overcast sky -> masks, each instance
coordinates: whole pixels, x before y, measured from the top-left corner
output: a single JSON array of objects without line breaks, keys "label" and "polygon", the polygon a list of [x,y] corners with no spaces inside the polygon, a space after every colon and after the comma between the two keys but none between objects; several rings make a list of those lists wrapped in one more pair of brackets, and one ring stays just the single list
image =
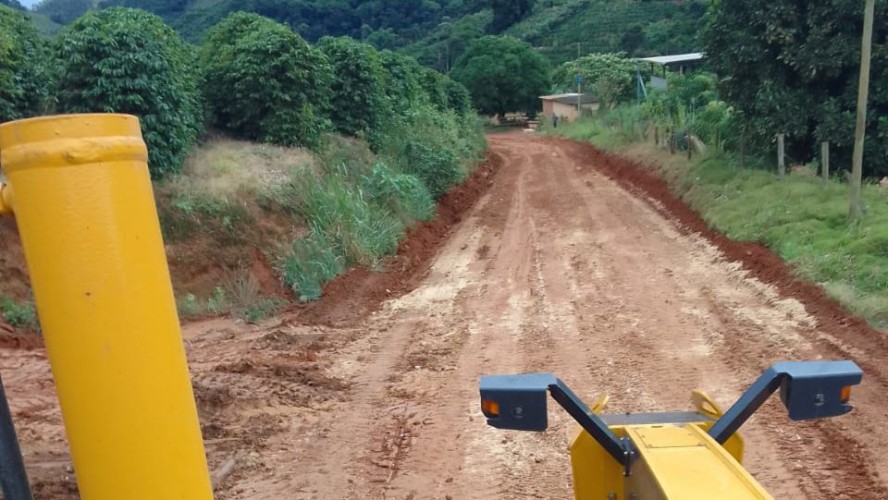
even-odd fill
[{"label": "overcast sky", "polygon": [[19,3],[28,8],[32,8],[35,4],[39,3],[40,0],[19,0]]}]

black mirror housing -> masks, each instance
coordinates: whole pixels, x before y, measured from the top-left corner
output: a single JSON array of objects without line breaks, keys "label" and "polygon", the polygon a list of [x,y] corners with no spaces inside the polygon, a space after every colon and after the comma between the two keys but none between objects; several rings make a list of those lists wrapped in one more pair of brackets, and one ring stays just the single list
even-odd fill
[{"label": "black mirror housing", "polygon": [[862,370],[852,361],[835,361],[782,362],[774,364],[769,370],[785,374],[780,387],[780,397],[792,420],[804,420],[837,416],[848,413],[852,408],[849,402],[851,387],[860,384],[862,377]]}]

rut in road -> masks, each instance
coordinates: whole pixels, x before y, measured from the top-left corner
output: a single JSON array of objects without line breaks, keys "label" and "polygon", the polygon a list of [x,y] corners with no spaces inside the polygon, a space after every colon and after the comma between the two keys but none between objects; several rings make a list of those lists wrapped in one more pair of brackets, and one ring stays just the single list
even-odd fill
[{"label": "rut in road", "polygon": [[[348,325],[306,326],[293,317],[256,329],[221,321],[189,329],[188,351],[211,461],[215,466],[232,456],[239,457],[237,471],[224,483],[220,499],[341,498],[405,499],[570,498],[572,494],[567,446],[575,426],[563,412],[552,411],[546,433],[513,433],[487,428],[479,409],[477,387],[480,374],[553,371],[588,401],[605,392],[611,396],[610,411],[688,410],[690,391],[700,387],[727,406],[774,360],[850,357],[865,360],[870,367],[887,366],[885,355],[820,330],[816,317],[803,304],[750,277],[738,263],[729,262],[704,238],[689,233],[665,216],[656,202],[625,190],[597,170],[589,146],[520,134],[490,135],[490,147],[502,164],[488,192],[452,231],[415,290],[386,302],[378,312]],[[888,438],[884,373],[868,371],[853,399],[856,412],[837,420],[792,424],[774,398],[742,428],[747,444],[746,466],[777,499],[888,499]],[[40,433],[26,431],[25,450],[58,447],[58,428],[47,429],[44,418]],[[6,383],[21,392],[34,391],[45,371],[35,368]]]}]

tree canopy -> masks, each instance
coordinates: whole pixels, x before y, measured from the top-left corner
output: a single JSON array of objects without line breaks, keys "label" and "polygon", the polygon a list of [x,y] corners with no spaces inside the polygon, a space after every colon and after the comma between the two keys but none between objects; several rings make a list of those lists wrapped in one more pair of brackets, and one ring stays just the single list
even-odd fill
[{"label": "tree canopy", "polygon": [[485,36],[473,42],[462,56],[457,60],[451,75],[457,81],[463,84],[470,93],[475,107],[482,113],[502,115],[512,111],[525,111],[533,113],[538,109],[539,103],[538,97],[546,93],[550,86],[550,64],[528,44],[509,36]]},{"label": "tree canopy", "polygon": [[639,66],[635,60],[627,58],[622,53],[599,53],[587,55],[565,63],[558,67],[553,74],[554,87],[559,91],[573,91],[577,88],[576,79],[581,76],[584,80],[584,92],[589,91],[597,95],[602,107],[609,107],[621,100],[634,99],[636,94],[636,76]]},{"label": "tree canopy", "polygon": [[0,5],[0,122],[33,116],[41,112],[47,102],[50,79],[47,69],[49,65],[49,52],[26,13]]},{"label": "tree canopy", "polygon": [[203,72],[203,88],[214,124],[242,137],[285,145],[318,146],[322,133],[329,128],[326,116],[330,103],[331,68],[326,57],[286,26],[258,15],[240,12],[230,15],[210,31],[200,50],[200,59]]},{"label": "tree canopy", "polygon": [[136,9],[114,8],[89,13],[76,21],[61,34],[57,42],[59,64],[57,84],[57,95],[59,110],[66,113],[97,112],[131,113],[140,118],[144,138],[149,150],[149,168],[153,177],[158,178],[180,169],[187,151],[202,130],[202,115],[195,53],[180,37],[157,16]]},{"label": "tree canopy", "polygon": [[[710,58],[710,66],[721,77],[720,88],[725,100],[741,112],[749,131],[763,143],[770,143],[777,132],[787,134],[789,156],[802,160],[812,157],[818,141],[831,141],[834,161],[841,166],[849,165],[853,142],[862,30],[863,2],[844,0],[829,2],[746,0],[721,0],[712,4],[703,36],[706,53],[718,55]],[[888,175],[888,35],[888,24],[876,21],[875,26],[865,159],[867,175]],[[888,19],[888,4],[877,1],[876,19]]]}]

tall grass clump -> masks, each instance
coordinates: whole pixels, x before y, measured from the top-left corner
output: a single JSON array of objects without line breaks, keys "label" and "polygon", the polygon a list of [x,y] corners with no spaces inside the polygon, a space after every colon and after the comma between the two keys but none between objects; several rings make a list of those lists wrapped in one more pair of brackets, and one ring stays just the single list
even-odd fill
[{"label": "tall grass clump", "polygon": [[[309,174],[301,176],[298,187],[293,188],[303,193],[298,212],[310,227],[309,235],[295,241],[290,252],[283,259],[283,281],[299,294],[301,301],[316,300],[321,296],[323,285],[349,267],[360,265],[376,267],[384,256],[394,253],[409,221],[413,221],[409,216],[399,217],[398,209],[422,211],[422,191],[416,192],[415,188],[418,180],[386,170],[379,164],[366,180],[367,192],[361,184],[350,184],[344,175],[330,175],[316,176]],[[390,206],[380,205],[381,200]],[[409,200],[408,195],[418,199]],[[386,195],[383,190],[391,190]]]},{"label": "tall grass clump", "polygon": [[33,302],[29,301],[20,302],[8,297],[0,297],[0,319],[4,319],[10,325],[16,328],[21,328],[39,331],[40,328],[35,306]]},{"label": "tall grass clump", "polygon": [[296,240],[293,244],[291,250],[283,259],[282,272],[284,282],[299,295],[300,300],[304,302],[320,299],[325,284],[345,270],[344,258],[336,253],[333,246],[329,244],[322,232],[314,230],[307,237]]},{"label": "tall grass clump", "polygon": [[390,212],[370,201],[360,186],[349,185],[339,176],[334,175],[318,179],[312,177],[308,180],[301,209],[302,215],[315,233],[322,234],[338,254],[343,257],[346,265],[375,265],[380,258],[395,251],[404,227]]},{"label": "tall grass clump", "polygon": [[383,162],[378,162],[364,180],[364,189],[371,200],[401,218],[402,222],[407,223],[414,220],[429,220],[435,216],[435,204],[431,194],[422,181],[416,176],[397,172]]}]

